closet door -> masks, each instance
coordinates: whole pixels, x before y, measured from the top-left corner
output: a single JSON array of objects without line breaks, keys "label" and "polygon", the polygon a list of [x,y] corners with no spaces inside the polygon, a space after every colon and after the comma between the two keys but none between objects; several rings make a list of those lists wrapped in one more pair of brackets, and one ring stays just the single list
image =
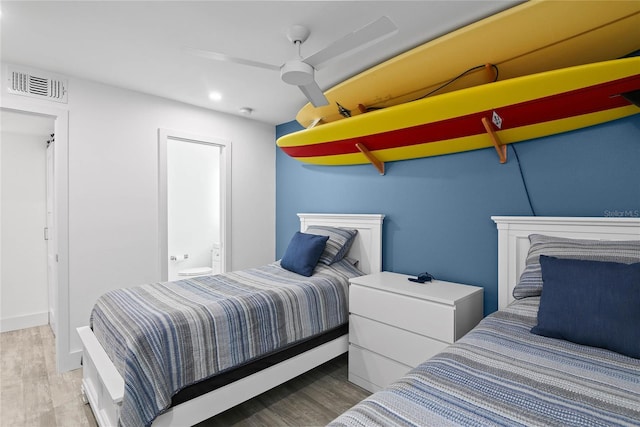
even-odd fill
[{"label": "closet door", "polygon": [[46,150],[46,228],[45,237],[47,241],[47,272],[48,294],[49,318],[49,323],[54,335],[57,335],[57,318],[58,306],[57,301],[58,289],[57,276],[58,278],[57,263],[57,235],[55,225],[54,207],[55,203],[54,169],[55,161],[55,143],[52,139]]}]

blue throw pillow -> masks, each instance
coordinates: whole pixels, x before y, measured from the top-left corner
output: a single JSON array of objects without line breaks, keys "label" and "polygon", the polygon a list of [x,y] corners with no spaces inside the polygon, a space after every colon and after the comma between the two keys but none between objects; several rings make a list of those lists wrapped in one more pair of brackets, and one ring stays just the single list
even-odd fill
[{"label": "blue throw pillow", "polygon": [[539,306],[537,326],[531,329],[532,333],[548,337],[562,339],[580,344],[607,349],[635,358],[640,358],[640,288],[640,263],[628,264],[621,263],[557,258],[541,255],[540,261],[544,285]]},{"label": "blue throw pillow", "polygon": [[311,276],[318,261],[323,252],[329,237],[311,234],[296,232],[292,238],[281,261],[281,266],[288,270],[307,277]]}]

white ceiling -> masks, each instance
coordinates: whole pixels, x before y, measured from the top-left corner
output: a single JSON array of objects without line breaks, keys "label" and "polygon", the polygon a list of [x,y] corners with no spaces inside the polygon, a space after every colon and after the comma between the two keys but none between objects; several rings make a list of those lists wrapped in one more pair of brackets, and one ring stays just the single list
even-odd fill
[{"label": "white ceiling", "polygon": [[[278,65],[298,55],[284,34],[291,25],[300,24],[310,27],[311,35],[302,47],[302,56],[306,57],[341,37],[384,15],[389,17],[399,28],[398,33],[373,46],[328,64],[316,73],[316,80],[324,90],[382,61],[450,31],[519,3],[505,0],[437,1],[6,1],[0,2],[0,54],[3,62],[106,83],[211,109],[238,115],[241,107],[253,108],[252,119],[272,124],[284,123],[294,119],[298,111],[307,101],[297,87],[283,83],[277,72],[230,63],[212,61],[186,53],[184,47],[215,51],[239,57]],[[208,93],[215,90],[221,92],[224,98],[218,102],[210,101]],[[73,98],[73,86],[68,96]]]}]

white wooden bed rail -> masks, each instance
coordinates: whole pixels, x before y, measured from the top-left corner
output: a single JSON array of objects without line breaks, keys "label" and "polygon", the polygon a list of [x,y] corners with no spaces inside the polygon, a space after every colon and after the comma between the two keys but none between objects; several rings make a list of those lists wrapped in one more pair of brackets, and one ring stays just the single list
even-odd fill
[{"label": "white wooden bed rail", "polygon": [[115,367],[91,330],[88,326],[77,328],[83,347],[83,377],[81,390],[84,403],[89,403],[99,426],[109,426],[116,425],[119,418],[121,404],[124,392],[124,380]]}]

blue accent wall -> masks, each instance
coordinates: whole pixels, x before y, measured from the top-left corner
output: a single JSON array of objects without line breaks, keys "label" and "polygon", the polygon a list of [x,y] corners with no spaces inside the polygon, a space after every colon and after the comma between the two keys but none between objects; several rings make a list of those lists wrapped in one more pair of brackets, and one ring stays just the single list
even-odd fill
[{"label": "blue accent wall", "polygon": [[[640,114],[631,117],[571,132],[509,145],[507,164],[500,164],[494,148],[441,156],[386,163],[386,174],[381,177],[372,165],[342,166],[318,166],[305,164],[291,158],[276,148],[276,255],[280,259],[299,224],[297,212],[352,213],[382,213],[386,215],[383,231],[383,269],[414,275],[426,270],[439,279],[482,286],[485,290],[485,315],[497,310],[497,230],[490,216],[495,215],[585,216],[640,216]],[[276,137],[302,129],[294,121],[277,126]]]}]

